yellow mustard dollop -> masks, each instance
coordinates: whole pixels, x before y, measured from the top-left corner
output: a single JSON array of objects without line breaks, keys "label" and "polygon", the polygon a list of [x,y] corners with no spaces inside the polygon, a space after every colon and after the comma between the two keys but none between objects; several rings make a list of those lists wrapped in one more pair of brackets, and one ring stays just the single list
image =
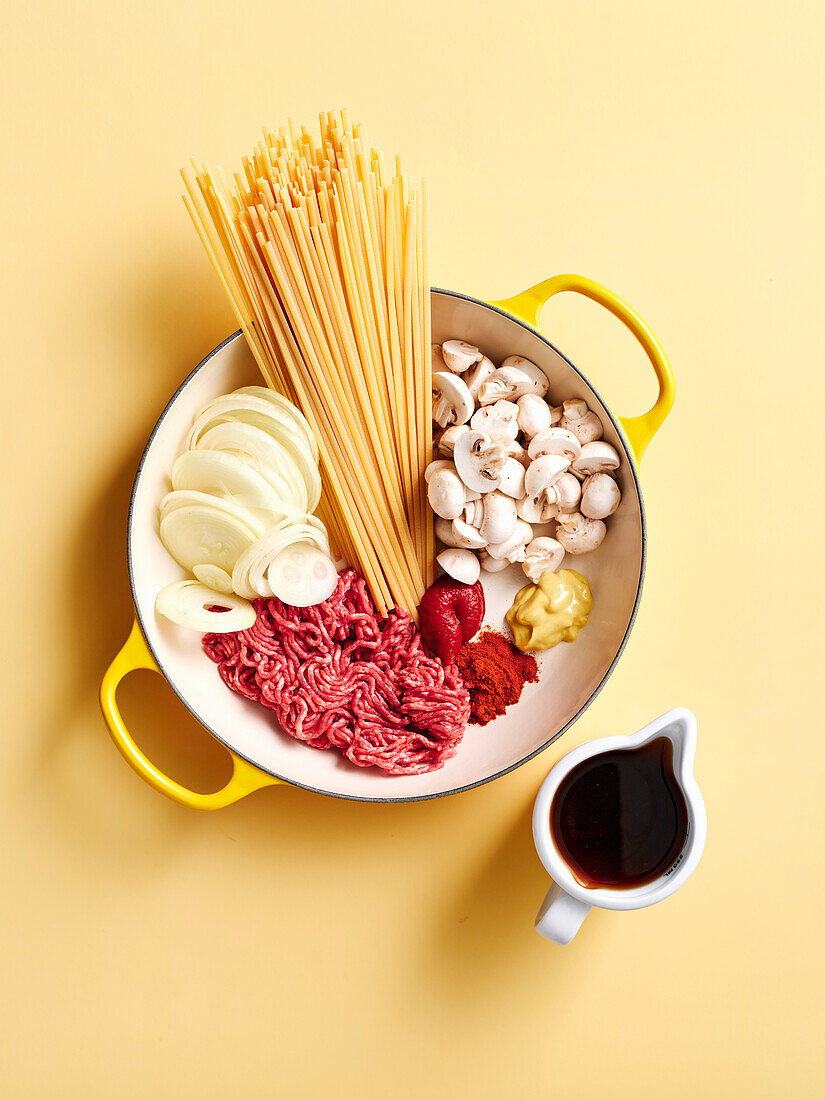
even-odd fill
[{"label": "yellow mustard dollop", "polygon": [[537,584],[529,584],[518,591],[506,617],[512,629],[516,646],[523,651],[540,651],[553,647],[562,641],[573,642],[587,622],[593,603],[592,595],[587,580],[574,570],[561,570],[557,573],[546,572]]}]

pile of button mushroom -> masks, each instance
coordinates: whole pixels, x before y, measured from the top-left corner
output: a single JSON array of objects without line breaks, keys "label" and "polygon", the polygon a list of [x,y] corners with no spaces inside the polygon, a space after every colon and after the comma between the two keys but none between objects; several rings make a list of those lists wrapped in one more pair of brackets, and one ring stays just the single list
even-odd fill
[{"label": "pile of button mushroom", "polygon": [[[473,585],[483,569],[493,574],[517,562],[534,584],[548,571],[557,572],[566,552],[577,556],[599,547],[606,533],[605,520],[616,511],[622,495],[612,475],[621,463],[615,448],[602,440],[603,424],[582,399],[565,400],[555,407],[548,395],[549,381],[540,367],[518,355],[506,357],[498,368],[476,347],[459,339],[432,345],[433,420],[441,430],[434,438],[434,459],[425,471],[429,503],[436,516],[435,534],[446,547],[436,558],[444,571],[458,581]],[[555,530],[534,537],[534,526],[556,523]]]}]

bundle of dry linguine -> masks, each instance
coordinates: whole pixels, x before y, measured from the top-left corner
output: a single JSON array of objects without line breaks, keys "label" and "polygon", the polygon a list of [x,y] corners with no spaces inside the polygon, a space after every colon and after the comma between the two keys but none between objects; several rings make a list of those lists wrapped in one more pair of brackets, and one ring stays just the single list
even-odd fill
[{"label": "bundle of dry linguine", "polygon": [[184,201],[268,385],[295,402],[307,418],[319,445],[324,491],[320,512],[341,555],[362,574],[382,615],[395,604],[413,615],[433,571],[433,522],[423,474],[432,452],[430,321],[426,180],[413,184],[396,159],[394,175],[387,171],[381,151],[369,146],[365,128],[342,112],[322,113],[320,142],[292,121],[277,133],[269,131],[230,182],[221,168],[213,169],[193,158],[191,170],[184,170]]}]

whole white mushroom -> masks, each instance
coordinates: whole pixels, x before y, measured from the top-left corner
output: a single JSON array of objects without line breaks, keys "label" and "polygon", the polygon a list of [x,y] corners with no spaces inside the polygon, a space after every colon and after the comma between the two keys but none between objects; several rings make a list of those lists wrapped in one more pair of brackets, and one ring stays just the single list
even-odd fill
[{"label": "whole white mushroom", "polygon": [[580,510],[583,515],[592,519],[603,519],[613,514],[618,507],[621,500],[621,493],[615,480],[608,473],[596,473],[587,477],[581,488]]},{"label": "whole white mushroom", "polygon": [[431,477],[428,484],[428,501],[434,513],[441,518],[452,520],[461,515],[465,505],[465,485],[455,470],[441,469],[434,473]]},{"label": "whole white mushroom", "polygon": [[487,552],[490,557],[500,560],[505,559],[511,562],[522,561],[524,556],[524,547],[532,538],[533,533],[531,525],[525,521],[518,519],[515,527],[509,538],[499,543],[487,543]]},{"label": "whole white mushroom", "polygon": [[517,402],[518,412],[517,417],[519,428],[529,442],[536,434],[552,425],[552,416],[550,406],[541,398],[531,392],[519,397]]},{"label": "whole white mushroom", "polygon": [[482,517],[478,529],[487,544],[494,543],[501,543],[508,539],[515,529],[518,521],[515,502],[512,498],[498,491],[494,491],[483,496],[481,503],[482,507]]}]

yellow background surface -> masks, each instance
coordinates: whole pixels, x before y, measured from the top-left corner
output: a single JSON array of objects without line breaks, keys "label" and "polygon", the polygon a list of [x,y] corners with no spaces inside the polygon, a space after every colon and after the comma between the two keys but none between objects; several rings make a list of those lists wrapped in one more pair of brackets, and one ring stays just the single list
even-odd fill
[{"label": "yellow background surface", "polygon": [[[575,1097],[823,1095],[822,656],[823,172],[823,16],[820,2],[554,3],[284,4],[30,2],[6,13],[0,60],[4,123],[0,168],[2,275],[2,760],[0,790],[4,1023],[0,1035],[2,1094],[12,1097]],[[191,152],[232,166],[266,125],[345,104],[368,122],[371,138],[431,178],[433,283],[497,299],[558,271],[575,270],[614,287],[650,321],[671,356],[679,386],[675,410],[641,465],[651,538],[644,602],[628,648],[607,687],[569,735],[538,759],[495,783],[455,798],[403,806],[347,804],[280,786],[210,816],[185,811],[148,789],[116,754],[98,714],[97,683],[132,623],[123,538],[131,479],[154,419],[181,379],[235,324],[180,203],[177,170]],[[529,816],[537,786],[555,759],[582,739],[631,730],[680,703],[699,716],[697,774],[710,811],[707,852],[689,885],[666,903],[633,914],[593,913],[570,948],[555,948],[535,935],[531,922],[548,882],[531,843]],[[649,368],[629,336],[595,306],[568,296],[545,309],[544,327],[622,414],[643,411],[655,391]],[[226,777],[227,760],[151,673],[136,673],[121,691],[124,712],[141,744],[177,777],[208,790]]]}]

